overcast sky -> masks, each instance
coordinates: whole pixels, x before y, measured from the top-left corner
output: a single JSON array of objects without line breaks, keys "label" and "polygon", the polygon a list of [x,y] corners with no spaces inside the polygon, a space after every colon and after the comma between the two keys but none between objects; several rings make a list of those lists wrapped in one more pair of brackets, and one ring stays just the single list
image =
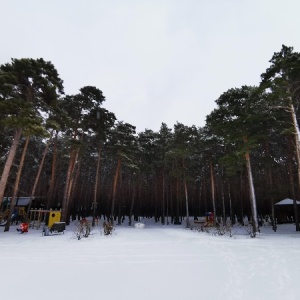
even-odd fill
[{"label": "overcast sky", "polygon": [[282,44],[293,46],[295,51],[300,52],[300,0],[294,0],[102,0],[0,0],[0,35],[1,41],[0,64],[10,62],[11,58],[42,58],[53,63],[64,82],[65,94],[76,94],[81,87],[88,85],[95,86],[101,90],[107,99],[102,106],[115,113],[118,120],[127,122],[137,127],[137,133],[147,128],[158,131],[162,122],[166,123],[171,129],[177,121],[187,125],[205,126],[205,118],[215,107],[215,100],[228,89],[245,85],[258,85],[260,81],[260,74],[265,71],[274,52],[280,52]]}]

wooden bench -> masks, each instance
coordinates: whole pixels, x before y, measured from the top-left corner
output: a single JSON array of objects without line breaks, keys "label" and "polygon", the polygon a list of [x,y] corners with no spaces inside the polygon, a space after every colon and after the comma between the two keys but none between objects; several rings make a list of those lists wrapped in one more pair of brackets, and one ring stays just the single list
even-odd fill
[{"label": "wooden bench", "polygon": [[43,236],[48,236],[53,233],[62,233],[60,232],[64,233],[65,227],[65,223],[63,222],[57,222],[53,224],[50,228],[47,226],[44,227],[42,233]]},{"label": "wooden bench", "polygon": [[49,230],[52,234],[53,232],[57,233],[61,233],[62,232],[63,234],[66,227],[66,223],[64,222],[54,222],[52,226],[49,229]]},{"label": "wooden bench", "polygon": [[198,230],[203,230],[203,227],[205,227],[207,223],[208,222],[204,221],[194,220],[193,223],[192,228]]},{"label": "wooden bench", "polygon": [[[214,222],[212,220],[206,221],[204,221],[194,220],[193,227],[194,229],[203,230],[204,227],[212,227],[214,226]],[[218,223],[216,223],[216,226],[218,226]]]}]

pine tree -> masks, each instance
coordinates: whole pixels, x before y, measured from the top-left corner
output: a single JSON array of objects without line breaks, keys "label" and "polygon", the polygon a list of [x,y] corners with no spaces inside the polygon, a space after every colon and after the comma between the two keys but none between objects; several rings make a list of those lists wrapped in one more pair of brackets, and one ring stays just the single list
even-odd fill
[{"label": "pine tree", "polygon": [[44,113],[48,113],[55,104],[59,94],[63,93],[63,87],[62,82],[55,68],[51,62],[46,62],[42,58],[38,59],[12,59],[12,62],[0,66],[0,109],[2,117],[1,120],[2,125],[8,130],[14,129],[15,133],[12,142],[2,174],[0,182],[0,204],[3,198],[7,181],[19,142],[23,131],[32,134],[38,134],[45,135],[44,118]]}]

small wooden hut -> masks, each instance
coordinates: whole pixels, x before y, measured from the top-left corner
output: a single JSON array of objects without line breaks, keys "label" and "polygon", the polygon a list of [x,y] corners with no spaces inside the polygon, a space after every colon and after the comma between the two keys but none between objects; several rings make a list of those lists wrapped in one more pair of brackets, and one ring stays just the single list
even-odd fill
[{"label": "small wooden hut", "polygon": [[[294,207],[293,209],[294,200],[289,198],[287,198],[280,201],[275,204],[275,214],[278,223],[293,223],[295,218],[294,217]],[[298,214],[299,217],[300,215],[300,201],[297,201],[296,199]]]}]

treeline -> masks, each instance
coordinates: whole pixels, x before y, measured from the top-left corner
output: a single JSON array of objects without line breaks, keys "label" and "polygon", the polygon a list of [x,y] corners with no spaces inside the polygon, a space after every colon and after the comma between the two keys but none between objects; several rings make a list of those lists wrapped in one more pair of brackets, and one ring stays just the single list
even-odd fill
[{"label": "treeline", "polygon": [[[148,129],[143,132],[136,133],[135,126],[118,120],[113,113],[103,108],[104,95],[97,87],[89,86],[82,87],[76,95],[64,95],[63,82],[53,64],[42,59],[13,59],[8,63],[0,66],[0,169],[2,174],[0,184],[0,201],[6,196],[12,196],[11,210],[18,196],[42,196],[45,209],[61,207],[63,220],[67,222],[78,214],[85,215],[100,216],[121,223],[127,215],[131,223],[140,216],[153,217],[161,223],[180,223],[186,217],[198,217],[211,210],[221,223],[229,217],[234,222],[247,216],[252,220],[254,236],[258,230],[259,216],[268,214],[275,220],[274,203],[287,197],[299,199],[300,167],[298,112],[300,85],[300,54],[283,45],[281,51],[274,54],[270,61],[270,67],[262,74],[259,86],[245,86],[229,89],[216,100],[217,108],[208,115],[205,127],[189,126],[179,123],[170,128],[163,122],[158,133]],[[295,205],[296,230],[300,229]]]}]

